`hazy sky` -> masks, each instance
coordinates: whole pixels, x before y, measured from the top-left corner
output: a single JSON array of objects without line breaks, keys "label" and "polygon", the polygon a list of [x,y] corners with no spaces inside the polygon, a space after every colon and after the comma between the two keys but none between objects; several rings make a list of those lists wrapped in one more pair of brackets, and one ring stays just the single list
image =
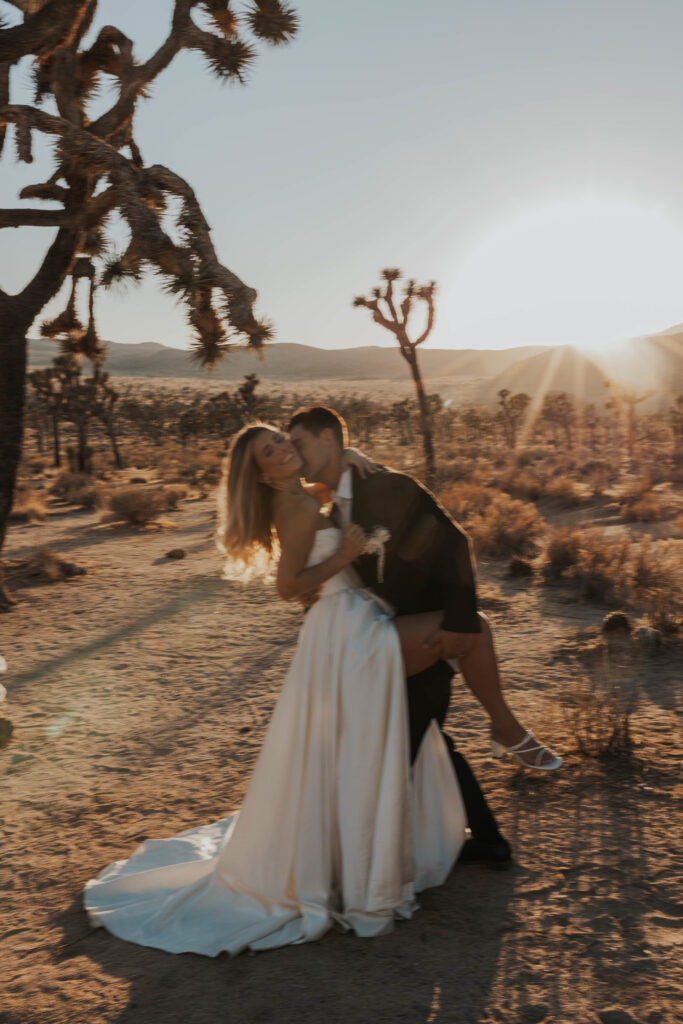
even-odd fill
[{"label": "hazy sky", "polygon": [[[683,8],[679,0],[353,0],[292,0],[300,15],[301,31],[290,46],[262,49],[248,86],[223,86],[207,72],[199,55],[183,55],[155,84],[152,98],[139,108],[136,136],[146,162],[164,163],[190,180],[204,208],[221,261],[259,291],[258,312],[274,319],[279,339],[327,347],[393,343],[363,309],[351,309],[351,297],[374,286],[380,268],[394,265],[420,280],[436,279],[440,288],[432,347],[501,347],[529,343],[595,343],[665,328],[683,320]],[[99,300],[101,336],[118,341],[154,341],[185,348],[189,339],[183,311],[151,284]],[[98,25],[111,21],[133,37],[140,60],[158,45],[169,25],[169,0],[100,0]],[[15,291],[29,278],[52,234],[49,230],[0,231],[2,285]],[[45,179],[46,161],[15,165],[13,145],[6,145],[1,167],[3,207],[13,205],[20,185]],[[22,65],[14,82],[26,84],[28,69]]]}]

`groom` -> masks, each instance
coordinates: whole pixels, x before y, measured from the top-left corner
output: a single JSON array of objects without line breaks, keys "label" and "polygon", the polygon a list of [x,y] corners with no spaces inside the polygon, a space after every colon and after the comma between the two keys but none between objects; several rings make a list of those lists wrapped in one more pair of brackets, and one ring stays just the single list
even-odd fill
[{"label": "groom", "polygon": [[[287,430],[303,461],[305,479],[326,485],[334,494],[334,514],[342,528],[353,522],[370,534],[378,524],[388,529],[383,572],[379,575],[377,555],[361,555],[354,564],[364,584],[390,603],[398,615],[445,609],[442,625],[429,642],[440,659],[428,669],[407,679],[411,756],[413,761],[432,718],[442,727],[447,713],[453,669],[447,661],[457,658],[468,663],[470,671],[465,671],[469,686],[495,716],[497,675],[491,635],[485,619],[478,613],[469,539],[428,492],[410,476],[384,469],[363,479],[354,467],[343,468],[343,453],[347,438],[345,421],[333,410],[322,406],[299,410],[291,419]],[[481,860],[496,866],[506,866],[511,860],[510,846],[500,833],[494,817],[465,758],[455,750],[450,736],[444,734],[462,794],[472,837],[465,845],[460,860]]]}]

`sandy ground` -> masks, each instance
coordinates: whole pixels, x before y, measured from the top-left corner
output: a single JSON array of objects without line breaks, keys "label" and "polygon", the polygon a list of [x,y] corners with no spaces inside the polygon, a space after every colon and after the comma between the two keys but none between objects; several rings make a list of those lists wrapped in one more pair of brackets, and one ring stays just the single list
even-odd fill
[{"label": "sandy ground", "polygon": [[[635,757],[605,764],[579,756],[562,712],[577,677],[571,655],[600,625],[602,610],[576,603],[569,593],[505,580],[501,565],[480,565],[484,606],[496,627],[500,657],[514,708],[541,736],[566,754],[566,766],[547,778],[500,765],[487,755],[485,721],[472,698],[456,680],[449,726],[474,766],[515,850],[516,866],[502,873],[479,866],[456,867],[445,886],[422,895],[420,912],[390,935],[370,941],[331,931],[320,943],[232,959],[175,956],[126,944],[88,925],[79,898],[85,881],[148,836],[164,836],[223,816],[240,804],[294,645],[302,614],[260,585],[241,586],[223,581],[212,541],[212,502],[185,502],[163,528],[130,529],[101,523],[97,514],[58,509],[42,524],[11,527],[7,556],[16,559],[45,544],[87,569],[86,575],[61,583],[23,588],[19,607],[0,620],[0,651],[8,661],[6,714],[15,724],[14,738],[1,753],[1,834],[0,1023],[5,1024],[288,1022],[572,1022],[672,1024],[681,1014],[683,917],[681,900],[680,731],[675,728],[680,667],[672,650],[636,662],[643,693],[634,719]],[[188,553],[183,561],[167,560],[164,552],[181,545]]]}]

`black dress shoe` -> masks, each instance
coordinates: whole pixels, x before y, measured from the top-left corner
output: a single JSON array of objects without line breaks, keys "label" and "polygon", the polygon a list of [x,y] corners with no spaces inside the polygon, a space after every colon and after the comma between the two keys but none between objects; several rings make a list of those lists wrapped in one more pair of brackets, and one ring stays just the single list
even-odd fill
[{"label": "black dress shoe", "polygon": [[481,863],[491,868],[500,870],[509,868],[513,862],[511,848],[508,842],[502,837],[493,841],[486,841],[472,837],[466,840],[458,859],[458,863]]}]

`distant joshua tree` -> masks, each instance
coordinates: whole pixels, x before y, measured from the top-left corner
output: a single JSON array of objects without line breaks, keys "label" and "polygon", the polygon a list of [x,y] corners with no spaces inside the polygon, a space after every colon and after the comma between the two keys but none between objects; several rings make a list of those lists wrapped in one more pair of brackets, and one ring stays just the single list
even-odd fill
[{"label": "distant joshua tree", "polygon": [[670,421],[673,433],[673,445],[675,454],[683,453],[683,394],[679,394],[675,400],[670,410]]},{"label": "distant joshua tree", "polygon": [[551,392],[545,394],[540,414],[540,420],[550,425],[554,441],[557,445],[559,431],[563,431],[566,447],[572,449],[574,440],[574,427],[576,420],[576,412],[574,402],[571,396],[565,392]]},{"label": "distant joshua tree", "polygon": [[639,395],[634,391],[620,386],[612,381],[608,381],[607,386],[610,391],[610,397],[606,403],[607,408],[613,408],[625,419],[627,453],[630,459],[634,458],[637,437],[636,432],[637,417],[636,406],[648,399],[655,392],[651,391]]},{"label": "distant joshua tree", "polygon": [[[395,334],[401,354],[407,362],[416,388],[421,424],[427,479],[430,484],[434,482],[435,466],[432,419],[429,402],[425,392],[417,358],[417,349],[429,336],[433,328],[435,312],[434,301],[436,281],[419,287],[414,280],[409,280],[404,288],[404,297],[398,306],[394,296],[394,285],[402,276],[402,272],[395,268],[387,268],[380,273],[385,285],[373,289],[370,297],[359,296],[353,299],[353,305],[357,307],[363,306],[371,310],[374,321]],[[411,341],[408,334],[408,321],[417,299],[426,304],[426,327],[415,340]]]},{"label": "distant joshua tree", "polygon": [[[242,338],[250,346],[259,350],[271,333],[270,326],[253,315],[256,292],[218,261],[205,217],[188,182],[161,165],[146,166],[133,133],[138,101],[148,96],[152,84],[182,50],[200,51],[218,79],[243,81],[256,55],[256,46],[241,35],[246,28],[255,40],[277,45],[290,41],[297,28],[297,15],[281,0],[252,0],[238,16],[226,0],[175,0],[168,37],[145,63],[136,62],[132,41],[115,26],[105,25],[89,47],[84,42],[97,10],[97,0],[10,0],[24,15],[24,21],[9,28],[0,23],[0,150],[9,124],[13,126],[18,160],[32,163],[32,134],[36,131],[54,140],[54,171],[47,181],[28,185],[19,193],[22,200],[48,201],[57,207],[0,209],[0,228],[31,226],[58,229],[34,278],[16,295],[0,290],[0,502],[0,551],[4,542],[21,448],[26,377],[26,335],[37,315],[57,293],[81,256],[103,256],[108,250],[107,235],[115,211],[128,228],[129,241],[122,255],[107,257],[104,279],[138,280],[146,268],[159,273],[167,289],[184,301],[196,338],[195,357],[211,367],[229,348],[230,336]],[[33,56],[35,105],[10,104],[10,71],[26,56]],[[89,105],[105,76],[117,80],[117,96],[109,108],[95,117]],[[0,608],[12,604],[0,578]],[[62,316],[66,322],[76,314],[71,298]]]},{"label": "distant joshua tree", "polygon": [[500,389],[498,393],[499,404],[501,408],[500,414],[506,443],[510,449],[516,448],[518,430],[531,400],[529,395],[525,393],[519,393],[512,395],[508,389]]}]

